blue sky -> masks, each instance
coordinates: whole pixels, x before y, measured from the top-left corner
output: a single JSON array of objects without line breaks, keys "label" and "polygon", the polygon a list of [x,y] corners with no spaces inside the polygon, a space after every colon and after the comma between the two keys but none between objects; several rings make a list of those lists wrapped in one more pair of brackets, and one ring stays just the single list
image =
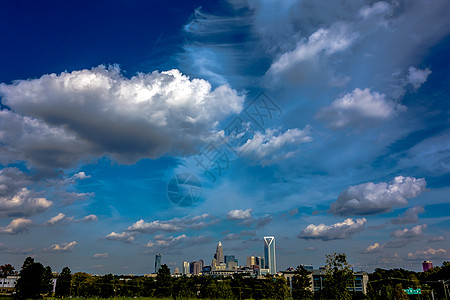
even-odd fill
[{"label": "blue sky", "polygon": [[[278,269],[305,264],[324,265],[326,253],[345,252],[354,268],[372,271],[375,267],[420,270],[423,259],[439,265],[450,258],[449,233],[450,132],[449,127],[450,43],[447,1],[350,1],[332,2],[303,0],[153,1],[113,1],[3,1],[0,5],[0,26],[3,30],[0,51],[0,263],[11,263],[18,269],[26,256],[31,256],[58,271],[63,267],[94,273],[145,274],[153,271],[154,254],[163,253],[163,263],[180,268],[182,261],[212,260],[217,242],[222,240],[225,254],[235,255],[243,265],[247,256],[263,254],[263,235],[276,236]],[[179,187],[183,196],[192,191],[191,205],[175,205],[169,198]],[[168,186],[175,177],[179,185]]]}]

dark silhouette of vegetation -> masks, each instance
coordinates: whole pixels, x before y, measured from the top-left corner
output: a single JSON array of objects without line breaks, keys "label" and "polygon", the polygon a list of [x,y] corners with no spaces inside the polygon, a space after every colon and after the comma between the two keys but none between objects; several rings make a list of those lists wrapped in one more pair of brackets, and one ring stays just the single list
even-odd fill
[{"label": "dark silhouette of vegetation", "polygon": [[66,297],[70,296],[71,280],[72,280],[71,271],[68,267],[64,267],[61,272],[57,279],[55,290],[55,296],[60,297]]},{"label": "dark silhouette of vegetation", "polygon": [[[399,300],[403,299],[438,300],[445,299],[444,286],[442,280],[450,279],[450,263],[445,261],[442,267],[436,267],[426,272],[416,272],[399,269],[386,270],[380,269],[369,275],[368,291],[367,295],[352,291],[353,274],[345,254],[335,253],[327,256],[326,273],[324,280],[324,289],[313,293],[310,289],[311,285],[311,273],[302,267],[297,267],[292,282],[292,292],[289,288],[288,283],[283,276],[268,275],[261,279],[241,274],[236,274],[230,277],[190,276],[172,277],[170,270],[167,265],[162,265],[155,277],[133,276],[117,276],[110,274],[102,276],[94,276],[81,272],[72,275],[68,267],[63,268],[57,281],[55,297],[99,297],[103,298],[118,297],[148,297],[182,299],[318,299],[344,299]],[[52,296],[52,274],[50,266],[45,268],[41,264],[29,256],[24,262],[20,272],[20,278],[16,285],[17,299],[38,299],[45,295]],[[408,288],[421,289],[422,295],[407,295],[404,290]],[[8,272],[12,272],[11,267],[7,267]]]},{"label": "dark silhouette of vegetation", "polygon": [[0,265],[0,278],[6,278],[8,276],[13,275],[15,274],[14,269],[14,267],[10,264]]},{"label": "dark silhouette of vegetation", "polygon": [[304,299],[306,300],[313,299],[313,294],[311,290],[311,279],[310,274],[313,273],[307,270],[302,266],[298,266],[295,272],[295,274],[293,278],[292,287],[292,298],[295,299]]},{"label": "dark silhouette of vegetation", "polygon": [[327,256],[326,270],[325,285],[323,293],[327,299],[346,300],[353,299],[348,287],[353,278],[353,272],[350,267],[347,261],[345,253],[335,253]]},{"label": "dark silhouette of vegetation", "polygon": [[156,278],[157,285],[158,287],[156,291],[155,296],[160,297],[171,297],[172,295],[173,284],[173,280],[171,276],[170,270],[166,264],[163,264],[159,269]]},{"label": "dark silhouette of vegetation", "polygon": [[53,291],[53,277],[52,270],[50,266],[47,266],[44,270],[43,274],[42,275],[42,280],[41,293],[47,295],[51,295]]},{"label": "dark silhouette of vegetation", "polygon": [[41,263],[35,262],[33,258],[27,257],[24,262],[20,272],[20,277],[16,285],[16,296],[20,299],[26,299],[30,298],[33,299],[37,299],[41,297],[41,293],[45,291],[46,286],[43,286],[43,276],[45,269]]}]

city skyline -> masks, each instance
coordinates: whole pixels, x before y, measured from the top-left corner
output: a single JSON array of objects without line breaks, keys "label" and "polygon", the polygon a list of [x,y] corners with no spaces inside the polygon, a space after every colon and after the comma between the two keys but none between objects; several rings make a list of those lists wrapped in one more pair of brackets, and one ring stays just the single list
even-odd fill
[{"label": "city skyline", "polygon": [[12,264],[17,270],[28,255],[58,271],[67,265],[71,270],[99,274],[146,274],[155,271],[157,253],[172,270],[189,261],[196,272],[211,264],[215,252],[217,269],[234,266],[232,255],[244,266],[250,255],[252,265],[268,264],[262,245],[263,237],[276,237],[276,269],[281,270],[301,264],[322,266],[328,253],[346,253],[353,268],[370,272],[377,268],[401,268],[420,271],[425,260],[437,265],[450,260],[450,121],[450,57],[450,2],[446,0],[340,1],[294,0],[90,1],[0,1],[0,26],[4,29],[0,57],[0,264]]}]

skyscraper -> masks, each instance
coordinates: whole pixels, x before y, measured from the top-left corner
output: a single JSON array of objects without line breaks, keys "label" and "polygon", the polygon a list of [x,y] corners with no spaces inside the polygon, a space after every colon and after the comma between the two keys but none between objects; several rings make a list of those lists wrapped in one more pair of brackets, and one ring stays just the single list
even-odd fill
[{"label": "skyscraper", "polygon": [[216,249],[216,253],[215,253],[214,257],[217,261],[219,264],[224,262],[224,260],[223,247],[221,241],[219,241]]},{"label": "skyscraper", "polygon": [[161,266],[161,261],[162,255],[160,254],[156,254],[155,257],[155,273],[157,273]]},{"label": "skyscraper", "polygon": [[193,263],[193,266],[191,274],[195,275],[199,275],[201,273],[204,266],[204,263],[202,259],[201,259],[198,261]]},{"label": "skyscraper", "polygon": [[235,255],[224,255],[224,261],[225,263],[234,262],[238,263],[238,261],[235,257]]},{"label": "skyscraper", "polygon": [[183,262],[182,273],[183,275],[187,275],[190,274],[190,263],[185,261]]},{"label": "skyscraper", "polygon": [[275,243],[275,238],[272,236],[266,236],[268,237],[264,237],[264,253],[265,269],[269,269],[269,273],[271,274],[275,274],[276,272],[276,264]]},{"label": "skyscraper", "polygon": [[247,267],[251,267],[257,265],[256,261],[256,257],[254,256],[251,256],[247,257]]}]

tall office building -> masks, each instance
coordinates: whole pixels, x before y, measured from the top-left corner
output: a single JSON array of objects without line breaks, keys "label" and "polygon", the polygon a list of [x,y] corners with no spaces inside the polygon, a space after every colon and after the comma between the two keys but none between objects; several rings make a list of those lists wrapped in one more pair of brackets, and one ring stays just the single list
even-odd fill
[{"label": "tall office building", "polygon": [[256,265],[259,266],[260,269],[264,269],[265,267],[265,261],[263,257],[256,257]]},{"label": "tall office building", "polygon": [[251,256],[247,257],[247,267],[251,267],[257,265],[256,261],[256,257],[254,256]]},{"label": "tall office building", "polygon": [[224,260],[223,247],[221,241],[219,241],[216,249],[216,253],[215,253],[214,257],[217,261],[219,264],[224,262]]},{"label": "tall office building", "polygon": [[191,274],[190,273],[190,263],[188,262],[183,262],[182,270],[182,274],[185,275]]},{"label": "tall office building", "polygon": [[204,263],[202,259],[201,259],[198,261],[193,263],[193,271],[190,273],[194,275],[199,275],[201,273],[204,266]]},{"label": "tall office building", "polygon": [[424,273],[425,272],[426,272],[431,269],[433,268],[433,266],[432,262],[428,261],[423,261],[422,264]]},{"label": "tall office building", "polygon": [[270,274],[275,274],[276,272],[276,264],[275,243],[275,238],[272,236],[268,236],[264,237],[264,253],[265,269],[268,269]]},{"label": "tall office building", "polygon": [[156,254],[155,257],[155,272],[156,274],[159,270],[161,266],[161,261],[162,255],[160,254]]},{"label": "tall office building", "polygon": [[235,255],[224,255],[224,262],[227,263],[232,262],[236,262],[237,265],[238,261],[235,257]]}]

